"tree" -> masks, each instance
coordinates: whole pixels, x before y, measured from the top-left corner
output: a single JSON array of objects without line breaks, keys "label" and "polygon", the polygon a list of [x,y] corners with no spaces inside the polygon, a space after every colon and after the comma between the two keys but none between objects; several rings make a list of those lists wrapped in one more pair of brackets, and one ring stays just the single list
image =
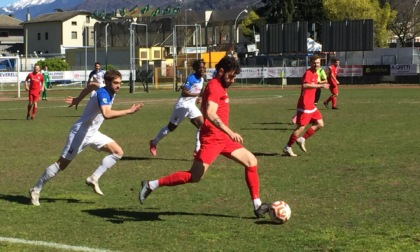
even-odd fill
[{"label": "tree", "polygon": [[260,18],[256,13],[255,11],[250,11],[250,13],[243,19],[241,25],[240,23],[240,27],[245,37],[246,37],[250,40],[255,42],[254,39],[254,28],[256,28],[258,33],[258,26],[256,23]]},{"label": "tree", "polygon": [[419,15],[420,11],[420,6],[416,6],[415,2],[412,0],[394,0],[390,2],[391,6],[397,13],[396,17],[394,22],[388,24],[387,28],[391,31],[393,35],[397,36],[398,43],[402,46],[411,46],[412,39],[419,35],[420,31],[419,27],[420,21]]},{"label": "tree", "polygon": [[44,66],[48,66],[48,70],[51,71],[65,71],[69,69],[70,68],[68,63],[63,60],[59,58],[48,58],[50,59],[41,60],[36,63],[38,66],[39,64],[42,69]]},{"label": "tree", "polygon": [[380,47],[387,47],[387,32],[386,28],[395,18],[396,12],[391,9],[389,3],[386,3],[381,7],[378,0],[323,0],[324,9],[328,18],[332,21],[353,20],[374,19],[374,42],[375,46]]}]

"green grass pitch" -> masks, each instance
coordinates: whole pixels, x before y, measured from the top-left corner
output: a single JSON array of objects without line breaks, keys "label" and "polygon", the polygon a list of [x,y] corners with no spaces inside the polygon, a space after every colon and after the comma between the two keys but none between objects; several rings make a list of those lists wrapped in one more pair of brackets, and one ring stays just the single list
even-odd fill
[{"label": "green grass pitch", "polygon": [[[284,200],[291,206],[292,218],[284,225],[273,225],[268,218],[255,219],[244,177],[243,167],[221,156],[213,164],[200,183],[181,186],[160,188],[151,194],[144,205],[139,205],[138,194],[140,180],[154,179],[178,170],[188,170],[193,159],[195,129],[187,120],[158,144],[158,157],[150,157],[147,142],[167,123],[175,101],[179,94],[168,90],[152,90],[148,93],[138,92],[130,95],[126,87],[117,95],[114,108],[123,109],[140,100],[146,105],[136,114],[104,122],[101,131],[116,140],[125,150],[124,158],[101,178],[100,185],[105,197],[94,194],[84,181],[96,168],[105,154],[89,148],[76,157],[67,169],[44,186],[39,207],[29,205],[28,190],[36,181],[46,167],[56,161],[64,145],[69,129],[82,113],[86,101],[76,110],[66,107],[63,101],[67,95],[77,95],[80,90],[49,90],[49,101],[39,101],[38,113],[34,121],[26,121],[26,93],[20,98],[14,98],[15,94],[0,92],[0,212],[0,251],[67,251],[65,247],[44,246],[40,242],[82,247],[89,251],[363,251],[420,251],[420,173],[419,168],[420,110],[419,87],[359,86],[341,86],[337,111],[324,109],[321,102],[328,97],[328,90],[323,90],[319,108],[324,117],[325,127],[306,142],[308,153],[304,153],[295,145],[294,150],[298,157],[293,158],[282,156],[282,149],[294,128],[291,123],[300,89],[292,86],[283,89],[278,87],[238,88],[232,87],[229,92],[231,106],[230,127],[244,137],[244,146],[254,153],[259,160],[260,190],[262,201]],[[3,238],[14,238],[33,243],[12,242]]]}]

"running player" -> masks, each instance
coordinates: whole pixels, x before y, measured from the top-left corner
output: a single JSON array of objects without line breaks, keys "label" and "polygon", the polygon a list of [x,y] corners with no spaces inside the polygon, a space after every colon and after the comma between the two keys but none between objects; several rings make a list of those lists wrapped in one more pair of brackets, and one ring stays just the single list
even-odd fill
[{"label": "running player", "polygon": [[337,109],[338,86],[340,84],[338,80],[337,79],[337,75],[339,63],[339,59],[334,58],[332,59],[331,60],[331,64],[329,67],[328,78],[327,78],[329,85],[330,83],[330,89],[331,95],[323,104],[328,110],[329,106],[329,102],[332,101],[332,109]]},{"label": "running player", "polygon": [[[293,151],[291,146],[296,142],[302,151],[306,152],[305,141],[314,134],[318,130],[324,126],[324,123],[321,114],[314,103],[316,89],[321,88],[329,88],[329,84],[318,84],[318,77],[316,72],[320,65],[320,60],[319,56],[315,55],[310,58],[310,68],[306,70],[302,78],[301,94],[297,104],[297,112],[296,127],[291,135],[287,144],[282,151],[289,156],[298,156]],[[304,131],[307,124],[312,124],[303,135],[304,136],[299,137]]]},{"label": "running player", "polygon": [[200,97],[202,93],[204,81],[204,77],[206,73],[205,63],[202,59],[193,61],[192,66],[194,70],[194,73],[190,74],[183,85],[182,88],[181,94],[174,106],[174,110],[170,118],[168,125],[161,128],[157,135],[149,142],[150,152],[153,156],[157,155],[156,147],[160,140],[170,133],[174,131],[183,120],[187,117],[189,118],[191,123],[197,128],[196,137],[196,144],[194,154],[200,149],[199,131],[204,121],[203,116],[200,109],[195,105],[200,102]]},{"label": "running player", "polygon": [[202,111],[205,119],[203,125],[200,130],[200,135],[201,147],[197,154],[189,171],[179,171],[156,180],[142,181],[139,196],[139,201],[143,204],[152,191],[159,187],[168,186],[175,186],[188,183],[199,182],[214,160],[221,154],[241,164],[245,170],[245,178],[254,207],[254,214],[259,218],[268,212],[270,204],[262,203],[259,194],[259,177],[257,171],[257,159],[251,152],[242,146],[243,140],[242,136],[228,128],[229,114],[229,97],[227,91],[230,85],[234,83],[236,75],[240,72],[240,68],[236,60],[232,57],[225,56],[216,64],[217,73],[216,77],[210,80],[203,93]]},{"label": "running player", "polygon": [[[29,101],[27,107],[27,114],[26,119],[29,120],[33,120],[37,111],[37,106],[40,94],[40,93],[44,91],[44,78],[42,74],[40,72],[40,66],[35,64],[33,72],[28,74],[25,80],[25,90],[30,92],[29,93]],[[32,112],[31,114],[31,110],[32,108]]]},{"label": "running player", "polygon": [[69,97],[65,100],[71,106],[76,105],[88,94],[92,91],[96,90],[89,100],[81,117],[71,128],[64,148],[61,155],[56,162],[47,167],[44,172],[34,186],[29,191],[32,205],[40,205],[39,200],[40,193],[45,183],[54,177],[59,172],[65,169],[77,155],[89,146],[96,150],[110,153],[103,160],[93,174],[86,179],[86,184],[92,187],[97,194],[103,195],[98,183],[99,178],[119,160],[123,155],[123,150],[114,140],[100,132],[99,129],[104,120],[123,116],[137,112],[143,105],[142,103],[133,104],[130,108],[123,110],[112,110],[112,106],[116,93],[120,90],[122,76],[120,72],[115,70],[106,71],[105,78],[105,82],[106,86],[98,89],[100,83],[95,79],[83,90],[77,98]]}]

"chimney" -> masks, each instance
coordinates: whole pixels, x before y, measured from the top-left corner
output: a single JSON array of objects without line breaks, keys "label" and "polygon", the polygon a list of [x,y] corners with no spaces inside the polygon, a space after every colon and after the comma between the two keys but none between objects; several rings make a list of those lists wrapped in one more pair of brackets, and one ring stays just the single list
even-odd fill
[{"label": "chimney", "polygon": [[26,21],[27,23],[30,19],[30,17],[29,8],[27,10],[26,17]]}]

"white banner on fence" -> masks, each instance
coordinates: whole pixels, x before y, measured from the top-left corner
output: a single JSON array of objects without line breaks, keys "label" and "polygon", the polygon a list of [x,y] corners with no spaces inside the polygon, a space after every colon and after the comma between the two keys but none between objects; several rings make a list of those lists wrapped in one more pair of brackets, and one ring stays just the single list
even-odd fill
[{"label": "white banner on fence", "polygon": [[[87,78],[91,70],[87,71],[85,75],[84,69],[79,71],[49,71],[51,81],[56,82],[84,82]],[[16,83],[17,77],[17,72],[0,72],[0,83]],[[119,70],[122,75],[123,81],[129,81],[130,70]],[[20,72],[19,76],[22,83],[30,72]],[[135,78],[135,76],[132,77]]]},{"label": "white banner on fence", "polygon": [[405,65],[397,64],[395,65],[391,65],[391,69],[390,71],[391,75],[416,75],[417,73],[417,65],[415,64],[409,64]]},{"label": "white banner on fence", "polygon": [[[253,67],[247,68],[241,68],[241,73],[237,75],[236,79],[255,78],[301,78],[306,70],[306,67]],[[90,71],[78,70],[80,71],[58,71],[50,72],[51,81],[58,82],[70,83],[73,82],[83,82],[87,79],[86,75],[89,75]],[[341,65],[338,70],[338,77],[363,77],[363,65]],[[391,75],[417,75],[417,64],[408,64],[406,65],[391,65]],[[17,72],[0,72],[0,83],[15,83],[17,79]],[[120,70],[124,81],[129,81],[130,70]],[[215,69],[208,68],[206,71],[207,78],[211,80]],[[23,82],[29,73],[29,72],[20,72],[19,78]],[[327,67],[323,68],[327,70]],[[134,80],[135,76],[133,76]]]}]

